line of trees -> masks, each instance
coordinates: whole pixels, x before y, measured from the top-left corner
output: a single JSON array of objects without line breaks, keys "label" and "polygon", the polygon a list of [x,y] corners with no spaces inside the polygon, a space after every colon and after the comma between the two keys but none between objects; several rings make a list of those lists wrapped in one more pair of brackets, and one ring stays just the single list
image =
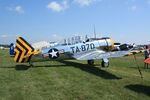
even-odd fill
[{"label": "line of trees", "polygon": [[9,48],[10,46],[7,44],[0,44],[0,48],[1,46],[5,48]]}]

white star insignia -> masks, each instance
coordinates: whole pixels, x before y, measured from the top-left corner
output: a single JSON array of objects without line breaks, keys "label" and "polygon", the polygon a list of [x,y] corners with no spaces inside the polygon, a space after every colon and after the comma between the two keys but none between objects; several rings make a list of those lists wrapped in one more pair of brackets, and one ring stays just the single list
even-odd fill
[{"label": "white star insignia", "polygon": [[52,55],[52,59],[54,57],[57,57],[57,52],[55,51],[54,50],[53,48],[51,53],[48,53]]}]

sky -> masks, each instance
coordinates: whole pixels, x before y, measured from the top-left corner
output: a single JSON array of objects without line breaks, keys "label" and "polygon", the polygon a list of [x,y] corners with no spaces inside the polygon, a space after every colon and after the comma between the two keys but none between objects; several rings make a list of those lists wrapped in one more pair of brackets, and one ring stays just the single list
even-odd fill
[{"label": "sky", "polygon": [[20,36],[25,38],[28,42],[32,43],[40,41],[59,41],[64,39],[62,38],[66,38],[78,35],[83,36],[87,35],[90,37],[94,37],[94,27],[95,25],[95,30],[98,38],[103,37],[111,37],[115,42],[126,43],[146,44],[150,44],[150,0],[0,0],[0,44],[10,44],[11,42],[15,42],[15,39]]}]

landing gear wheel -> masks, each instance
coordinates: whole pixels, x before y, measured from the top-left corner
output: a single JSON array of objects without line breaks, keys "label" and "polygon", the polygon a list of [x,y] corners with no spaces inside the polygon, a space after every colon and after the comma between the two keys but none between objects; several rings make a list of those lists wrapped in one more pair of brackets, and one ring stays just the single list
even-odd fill
[{"label": "landing gear wheel", "polygon": [[88,64],[90,65],[94,65],[94,60],[88,60]]},{"label": "landing gear wheel", "polygon": [[29,62],[29,66],[32,67],[33,67],[35,66],[31,63],[33,62]]},{"label": "landing gear wheel", "polygon": [[109,67],[109,62],[105,62],[103,60],[101,64],[102,66],[103,67]]}]

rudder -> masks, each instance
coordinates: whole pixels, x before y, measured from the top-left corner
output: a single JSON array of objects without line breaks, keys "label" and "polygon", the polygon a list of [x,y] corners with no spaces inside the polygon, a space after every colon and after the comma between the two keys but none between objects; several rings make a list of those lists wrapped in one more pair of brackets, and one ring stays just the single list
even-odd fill
[{"label": "rudder", "polygon": [[33,54],[35,50],[26,40],[21,37],[20,37],[16,39],[16,43],[15,52],[14,61],[20,63],[22,63],[29,62],[31,57],[32,57]]}]

